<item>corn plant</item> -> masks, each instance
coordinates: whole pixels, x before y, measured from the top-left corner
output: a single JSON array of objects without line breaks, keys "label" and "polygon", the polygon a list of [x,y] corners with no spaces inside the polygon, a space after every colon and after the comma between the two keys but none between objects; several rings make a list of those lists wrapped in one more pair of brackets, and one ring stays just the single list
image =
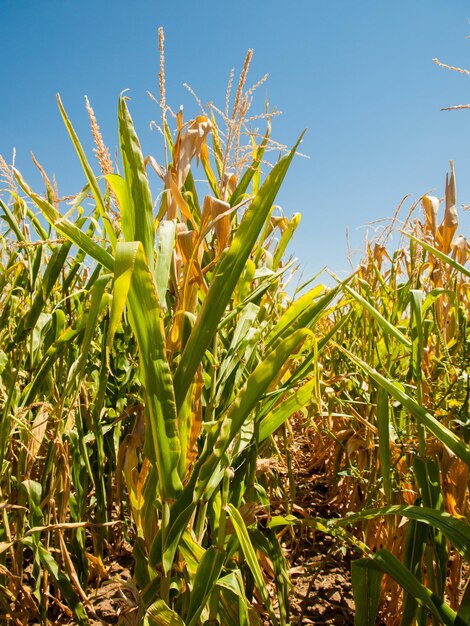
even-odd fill
[{"label": "corn plant", "polygon": [[[342,287],[342,296],[324,331],[338,327],[331,347],[321,353],[323,414],[316,420],[325,434],[335,437],[336,447],[328,451],[326,471],[341,473],[335,498],[338,508],[350,514],[334,528],[360,522],[360,544],[349,538],[364,558],[353,564],[353,583],[357,605],[356,624],[374,624],[380,603],[387,623],[407,625],[417,623],[467,623],[468,601],[459,591],[465,572],[461,559],[468,560],[469,526],[462,519],[468,511],[467,479],[470,450],[468,443],[468,311],[468,245],[464,237],[456,235],[458,223],[453,163],[446,181],[444,217],[438,224],[439,199],[428,196],[422,197],[423,219],[408,223],[402,231],[407,244],[390,256],[383,240],[367,248],[367,255],[350,282]],[[400,588],[389,581],[393,578],[406,592],[402,602]],[[448,572],[448,556],[452,555],[452,566]],[[379,602],[386,594],[390,602]]]},{"label": "corn plant", "polygon": [[[122,371],[130,368],[136,348],[128,341],[128,352],[116,349],[111,361],[114,371],[110,377],[106,363],[100,363],[101,346],[105,339],[108,296],[104,291],[107,281],[83,265],[84,253],[71,253],[71,244],[64,238],[56,237],[23,200],[14,181],[9,179],[10,201],[0,203],[5,230],[2,234],[2,353],[1,383],[2,413],[0,446],[3,513],[2,538],[2,613],[18,623],[24,623],[37,610],[43,621],[60,593],[77,620],[84,623],[86,619],[82,601],[86,601],[85,587],[94,567],[102,568],[103,544],[108,534],[113,505],[112,488],[119,428],[113,421],[139,389],[134,376]],[[49,180],[43,171],[48,201],[54,207],[58,198]],[[81,229],[87,221],[79,215],[74,226]],[[122,393],[121,384],[127,375],[127,397]],[[85,226],[89,237],[94,232],[95,224]],[[32,571],[26,574],[25,567],[32,563]]]},{"label": "corn plant", "polygon": [[[8,168],[10,200],[1,204],[5,224],[2,316],[9,349],[2,354],[2,484],[4,509],[2,598],[7,615],[15,594],[28,601],[43,621],[59,605],[83,625],[93,613],[86,590],[91,576],[102,573],[104,548],[113,538],[120,515],[130,515],[134,558],[135,624],[253,624],[265,612],[273,624],[289,623],[288,569],[275,529],[267,528],[263,519],[270,514],[269,494],[258,471],[258,458],[272,455],[271,437],[294,412],[312,402],[313,330],[338,291],[316,287],[292,302],[283,289],[294,268],[283,255],[300,219],[275,215],[273,204],[301,140],[274,164],[263,182],[261,172],[270,143],[270,116],[264,136],[251,135],[248,151],[240,144],[253,88],[243,91],[252,53],[248,54],[231,111],[221,115],[227,129],[222,133],[212,111],[184,124],[182,111],[175,115],[176,129],[172,132],[163,88],[161,98],[165,166],[142,153],[125,96],[118,103],[120,167],[117,174],[103,143],[91,105],[87,103],[103,175],[96,177],[59,97],[58,105],[84,173],[85,186],[64,215],[56,190],[44,173],[46,196],[34,191],[16,168]],[[33,561],[33,593],[24,588],[24,564]],[[150,174],[157,174],[163,188],[156,201],[152,198]],[[206,183],[196,182],[196,173],[205,175]],[[5,567],[14,573],[8,581]]]}]

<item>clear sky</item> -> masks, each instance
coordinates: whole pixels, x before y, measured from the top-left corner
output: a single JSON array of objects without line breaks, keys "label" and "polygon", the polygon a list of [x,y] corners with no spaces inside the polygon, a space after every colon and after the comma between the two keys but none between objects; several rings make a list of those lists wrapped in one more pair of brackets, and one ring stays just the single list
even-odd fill
[{"label": "clear sky", "polygon": [[[60,91],[65,107],[90,155],[92,147],[83,96],[89,96],[106,142],[113,151],[117,144],[116,102],[120,91],[129,89],[131,111],[146,154],[155,150],[158,136],[149,130],[149,122],[160,114],[145,92],[157,92],[158,55],[157,28],[163,25],[166,37],[167,101],[175,110],[183,103],[188,116],[195,106],[182,84],[188,81],[204,103],[210,100],[223,106],[229,69],[240,69],[247,48],[254,48],[251,81],[271,73],[266,87],[261,88],[260,109],[266,96],[284,115],[274,120],[273,137],[291,146],[304,128],[309,129],[301,149],[311,158],[295,160],[278,201],[287,215],[300,211],[304,217],[291,249],[309,276],[326,266],[343,275],[348,269],[345,231],[348,227],[352,250],[360,249],[369,223],[392,216],[404,194],[415,200],[428,191],[442,198],[449,158],[455,161],[458,204],[470,204],[470,111],[440,112],[441,107],[470,102],[470,77],[443,70],[431,62],[435,56],[447,64],[470,68],[470,4],[463,0],[240,0],[233,2],[210,0],[172,2],[153,0],[0,0],[0,39],[2,46],[0,113],[0,152],[8,161],[14,146],[17,151],[17,166],[35,187],[41,185],[28,154],[32,150],[49,174],[55,173],[61,194],[78,192],[85,180],[56,106],[55,94]],[[460,231],[468,236],[470,212],[460,212]]]}]

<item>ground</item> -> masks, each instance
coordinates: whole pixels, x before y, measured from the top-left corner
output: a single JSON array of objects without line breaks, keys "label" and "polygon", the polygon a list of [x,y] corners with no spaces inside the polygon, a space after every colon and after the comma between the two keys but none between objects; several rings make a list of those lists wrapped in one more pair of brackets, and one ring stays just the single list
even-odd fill
[{"label": "ground", "polygon": [[[297,544],[290,555],[292,583],[291,604],[292,624],[330,624],[345,625],[354,624],[354,604],[350,576],[350,555],[330,537],[317,532],[309,531],[294,539]],[[297,473],[297,503],[312,517],[328,517],[332,515],[329,503],[329,488],[321,476]]]},{"label": "ground", "polygon": [[[309,530],[295,533],[293,537],[287,536],[284,544],[291,568],[290,572],[292,580],[291,601],[291,625],[309,624],[354,625],[354,607],[349,570],[350,566],[350,554],[344,552],[343,548],[330,537],[314,531]],[[128,615],[130,625],[133,611],[132,590],[124,585],[131,577],[132,563],[131,547],[124,544],[120,553],[108,561],[109,579],[89,596],[97,617],[91,620],[92,626],[107,624],[117,624],[119,615]],[[296,507],[312,516],[327,517],[336,514],[330,508],[329,487],[323,477],[302,470],[297,466],[296,473],[297,497]],[[65,624],[64,620],[56,623]]]},{"label": "ground", "polygon": [[[352,555],[345,550],[344,546],[331,537],[310,529],[296,529],[293,533],[286,532],[281,540],[289,564],[292,583],[290,599],[291,625],[309,624],[354,625],[354,604],[350,576],[350,561]],[[90,620],[91,626],[100,626],[108,624],[117,624],[120,618],[123,626],[133,626],[136,607],[132,587],[130,583],[133,565],[132,548],[129,544],[123,543],[118,553],[108,554],[105,565],[109,577],[89,593],[90,604],[96,616]],[[301,436],[296,436],[292,467],[295,478],[296,491],[294,509],[299,515],[314,518],[330,518],[339,516],[339,512],[334,509],[333,488],[331,480],[322,473],[309,468],[308,459],[312,457],[308,442]],[[67,626],[73,624],[65,615],[57,615],[55,626]],[[264,626],[270,626],[268,620]]]}]

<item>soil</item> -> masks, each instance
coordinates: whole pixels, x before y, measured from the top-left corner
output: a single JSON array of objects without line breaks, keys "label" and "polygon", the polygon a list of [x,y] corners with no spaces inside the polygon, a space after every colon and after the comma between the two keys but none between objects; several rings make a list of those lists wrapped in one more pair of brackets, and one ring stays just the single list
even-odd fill
[{"label": "soil", "polygon": [[[287,554],[291,567],[292,588],[291,595],[291,621],[292,625],[309,624],[354,625],[354,604],[350,574],[351,554],[330,536],[312,530],[308,530],[295,537]],[[309,462],[312,458],[312,453],[306,441],[297,436],[295,453],[293,457],[293,470],[295,477],[296,495],[294,511],[300,516],[329,519],[341,516],[332,503],[333,485],[325,476],[309,469]]]},{"label": "soil", "polygon": [[[354,604],[350,576],[350,566],[351,554],[331,537],[310,529],[303,529],[291,534],[285,532],[282,545],[289,563],[292,583],[290,602],[291,625],[354,625]],[[131,583],[133,563],[132,548],[129,544],[123,544],[119,552],[108,556],[104,564],[108,574],[107,579],[96,583],[97,590],[89,592],[89,604],[87,608],[92,626],[120,623],[124,626],[133,626],[135,622],[136,603]],[[302,441],[296,440],[296,448],[293,460],[293,470],[295,475],[296,497],[293,511],[299,516],[328,519],[339,516],[332,503],[333,487],[324,476],[308,469],[307,459],[311,457],[311,450],[302,450]],[[62,613],[52,622],[51,626],[71,626],[74,622]]]},{"label": "soil", "polygon": [[[317,532],[310,531],[308,535],[299,538],[297,546],[291,556],[292,569],[291,574],[293,584],[291,595],[291,624],[330,624],[345,625],[354,624],[354,603],[350,578],[350,555],[330,537]],[[314,477],[308,477],[305,486],[310,486],[309,495],[315,497],[315,504],[305,507],[309,515],[327,517],[327,495],[321,494],[323,486],[320,481],[318,491]]]},{"label": "soil", "polygon": [[[293,537],[288,536],[283,544],[288,559],[291,566],[290,572],[292,583],[290,602],[291,625],[354,625],[354,604],[350,576],[350,565],[351,555],[331,537],[312,530],[299,532]],[[131,590],[122,586],[131,577],[132,557],[129,546],[125,546],[115,560],[109,564],[110,579],[103,584],[90,598],[98,619],[91,621],[92,626],[117,623],[119,613],[123,622],[127,613],[131,624],[134,604]],[[337,517],[339,515],[330,504],[331,486],[323,477],[301,469],[302,464],[298,459],[295,470],[297,491],[295,508],[300,515],[325,518]]]},{"label": "soil", "polygon": [[[310,530],[287,538],[283,545],[291,566],[290,572],[292,584],[290,603],[291,625],[354,625],[354,605],[350,577],[350,555],[330,537]],[[131,576],[133,559],[130,545],[125,545],[112,561],[106,564],[109,574],[109,579],[103,582],[98,589],[90,594],[90,602],[96,614],[90,621],[91,626],[106,624],[117,624],[120,615],[123,622],[133,623],[132,617],[135,605],[131,587],[125,587]],[[325,518],[338,515],[330,507],[329,488],[322,477],[297,470],[297,496],[296,509],[303,514]],[[66,624],[61,621],[56,624]]]}]

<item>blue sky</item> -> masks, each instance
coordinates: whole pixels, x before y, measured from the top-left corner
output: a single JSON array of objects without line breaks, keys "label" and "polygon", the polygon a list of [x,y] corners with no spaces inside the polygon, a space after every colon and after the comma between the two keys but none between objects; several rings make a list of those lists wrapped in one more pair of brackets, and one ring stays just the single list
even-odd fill
[{"label": "blue sky", "polygon": [[[155,0],[0,0],[0,36],[3,52],[0,110],[0,152],[8,160],[15,145],[18,167],[37,188],[40,183],[29,156],[31,149],[49,173],[55,173],[62,195],[79,191],[85,180],[57,109],[54,96],[58,92],[89,154],[92,148],[83,96],[89,95],[105,140],[113,151],[117,144],[116,104],[120,91],[129,89],[131,111],[146,154],[155,152],[159,136],[149,130],[149,122],[160,114],[146,94],[147,90],[157,93],[157,27],[164,26],[166,38],[167,99],[174,110],[184,103],[187,118],[196,109],[182,83],[189,82],[204,103],[210,100],[223,105],[229,69],[239,70],[248,47],[255,50],[250,76],[253,82],[269,71],[267,86],[260,89],[259,109],[265,97],[284,114],[274,120],[273,137],[291,146],[304,128],[309,129],[301,149],[311,158],[295,160],[278,201],[287,215],[301,211],[303,219],[290,250],[300,259],[307,278],[325,266],[343,275],[348,271],[346,233],[348,228],[352,251],[360,249],[369,223],[391,216],[406,193],[413,201],[427,191],[442,197],[449,158],[454,160],[459,204],[470,204],[470,111],[440,112],[441,107],[470,102],[470,77],[437,68],[432,61],[435,56],[447,64],[470,68],[470,4],[462,0],[365,0],[354,2],[347,0],[268,0],[228,2],[209,0],[171,2]],[[470,212],[460,212],[460,231],[468,236]]]}]

